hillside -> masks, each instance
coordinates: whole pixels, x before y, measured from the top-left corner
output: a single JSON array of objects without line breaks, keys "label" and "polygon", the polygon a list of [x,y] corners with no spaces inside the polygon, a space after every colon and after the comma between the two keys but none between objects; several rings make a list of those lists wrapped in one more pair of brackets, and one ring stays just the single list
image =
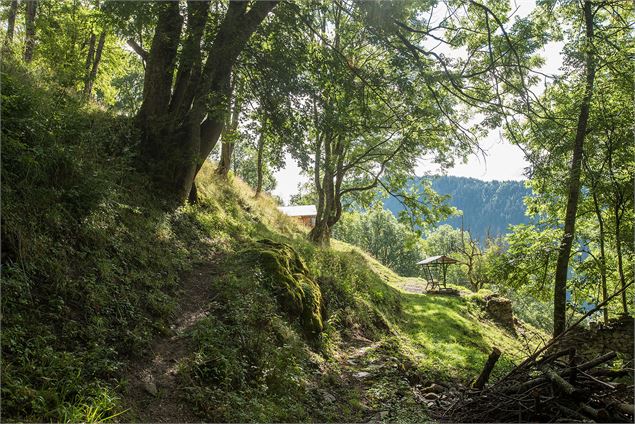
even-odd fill
[{"label": "hillside", "polygon": [[[531,2],[515,9],[509,2],[365,1],[176,1],[8,0],[0,3],[0,283],[0,422],[531,422],[634,422],[634,323],[635,146],[632,142],[632,58],[634,11],[618,2]],[[454,178],[418,179],[422,160],[445,174],[454,162],[489,149],[485,133],[505,136],[529,161],[524,183]],[[275,174],[287,189],[307,181],[293,202],[312,206],[294,218],[285,214],[271,191]],[[526,222],[523,196],[532,221]]]},{"label": "hillside", "polygon": [[438,297],[419,294],[420,279],[403,279],[349,244],[334,242],[332,248],[319,248],[306,241],[306,230],[278,212],[272,199],[258,196],[239,179],[215,177],[212,164],[207,162],[199,178],[199,203],[174,208],[147,189],[145,177],[134,170],[134,158],[125,148],[130,126],[128,118],[113,116],[95,105],[83,103],[64,90],[44,89],[18,69],[3,69],[2,264],[2,417],[4,421],[122,422],[196,421],[364,421],[380,419],[421,422],[427,419],[426,387],[466,382],[477,374],[494,344],[506,352],[495,372],[498,376],[525,352],[524,339],[495,324],[482,310],[480,296]]},{"label": "hillside", "polygon": [[[437,176],[432,178],[432,187],[438,194],[450,196],[447,203],[462,211],[462,216],[455,216],[439,223],[438,225],[448,224],[456,228],[461,228],[462,218],[464,227],[469,230],[473,237],[483,241],[488,234],[492,236],[503,235],[507,232],[509,226],[530,222],[525,215],[525,206],[522,199],[531,193],[530,189],[526,188],[523,181],[484,181],[472,178],[451,176]],[[388,198],[384,205],[396,215],[402,208],[398,201],[393,198]],[[416,180],[410,184],[416,184],[418,180]]]}]

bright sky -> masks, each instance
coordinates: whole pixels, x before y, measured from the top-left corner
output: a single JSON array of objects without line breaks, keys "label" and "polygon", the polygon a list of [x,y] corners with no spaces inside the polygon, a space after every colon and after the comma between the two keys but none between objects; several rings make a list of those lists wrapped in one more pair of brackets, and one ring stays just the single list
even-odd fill
[{"label": "bright sky", "polygon": [[[470,177],[485,180],[520,180],[525,179],[523,173],[528,164],[521,150],[504,139],[501,131],[495,130],[490,132],[486,138],[479,142],[486,155],[484,159],[482,155],[470,155],[466,163],[456,162],[454,167],[445,171],[448,175]],[[299,191],[299,186],[307,182],[308,177],[300,175],[300,169],[291,157],[287,155],[286,166],[275,174],[277,186],[273,193],[282,198],[287,205],[290,197]],[[540,70],[549,74],[555,74],[562,65],[561,53],[562,43],[549,43],[542,53],[546,63]],[[517,12],[518,16],[527,16],[535,6],[535,0],[510,0],[512,4],[512,9],[518,8]],[[418,176],[431,171],[436,173],[443,172],[428,161],[421,160],[416,172]]]}]

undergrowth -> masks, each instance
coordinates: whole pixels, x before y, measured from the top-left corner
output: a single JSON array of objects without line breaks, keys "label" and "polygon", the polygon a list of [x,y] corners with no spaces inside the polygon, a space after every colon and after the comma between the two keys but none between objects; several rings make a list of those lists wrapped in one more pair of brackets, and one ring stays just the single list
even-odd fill
[{"label": "undergrowth", "polygon": [[124,359],[141,355],[153,335],[164,330],[174,308],[174,295],[179,275],[202,255],[199,241],[203,236],[204,227],[190,210],[166,211],[161,202],[147,190],[147,181],[133,170],[134,131],[129,118],[114,116],[51,84],[44,89],[27,70],[4,61],[2,72],[2,418],[36,421],[99,421],[111,416],[120,404],[116,388]]},{"label": "undergrowth", "polygon": [[[187,332],[191,351],[177,372],[184,399],[203,419],[217,421],[357,421],[368,418],[368,405],[401,405],[395,419],[421,421],[425,416],[409,389],[433,378],[466,380],[480,367],[493,344],[519,351],[520,341],[480,316],[471,299],[446,299],[407,294],[399,289],[399,277],[360,250],[335,240],[332,248],[319,248],[306,241],[306,230],[277,211],[275,201],[267,196],[254,197],[251,189],[238,179],[218,180],[208,162],[198,176],[199,203],[173,209],[154,196],[145,177],[134,170],[135,132],[130,118],[115,116],[50,83],[45,88],[23,68],[5,61],[2,70],[2,420],[6,421],[96,422],[120,419],[126,407],[126,363],[147,359],[151,340],[167,333],[176,314],[180,278],[190,270],[213,261],[220,273],[209,281],[212,293],[207,314]],[[374,382],[366,399],[349,387],[337,358],[348,341],[356,336],[378,344],[377,352],[390,360],[390,371]],[[280,293],[280,287],[290,288],[292,308]],[[275,267],[263,259],[267,254],[275,260]]]}]

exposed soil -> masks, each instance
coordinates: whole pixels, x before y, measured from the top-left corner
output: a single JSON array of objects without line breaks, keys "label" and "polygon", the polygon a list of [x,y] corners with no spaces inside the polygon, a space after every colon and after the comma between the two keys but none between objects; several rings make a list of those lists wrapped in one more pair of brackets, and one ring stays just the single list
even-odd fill
[{"label": "exposed soil", "polygon": [[[335,358],[337,380],[329,386],[323,387],[321,391],[329,391],[322,396],[328,406],[333,405],[336,409],[348,408],[347,421],[368,423],[390,421],[426,421],[424,401],[421,397],[418,385],[408,380],[403,360],[385,346],[383,341],[372,341],[358,334],[344,343]],[[342,416],[334,416],[335,420],[342,420]]]},{"label": "exposed soil", "polygon": [[127,374],[129,385],[125,401],[130,411],[122,417],[124,421],[156,422],[201,422],[202,420],[196,416],[182,399],[183,394],[178,384],[177,377],[178,365],[190,354],[190,347],[185,333],[196,323],[207,316],[209,312],[208,307],[213,296],[209,282],[219,271],[213,263],[206,264],[188,273],[182,281],[182,286],[178,296],[178,305],[175,312],[176,316],[170,328],[171,335],[161,335],[156,338],[145,358],[130,364]]}]

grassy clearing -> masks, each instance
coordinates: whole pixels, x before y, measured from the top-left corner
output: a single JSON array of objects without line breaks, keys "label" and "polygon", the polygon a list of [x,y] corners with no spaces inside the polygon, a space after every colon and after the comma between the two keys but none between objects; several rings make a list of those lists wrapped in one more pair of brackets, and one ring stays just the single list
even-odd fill
[{"label": "grassy clearing", "polygon": [[429,374],[445,380],[457,379],[465,381],[472,379],[478,374],[494,345],[504,352],[493,374],[494,378],[507,370],[524,355],[526,348],[518,337],[487,319],[480,308],[473,300],[457,297],[432,296],[413,294],[405,294],[404,299],[404,315],[400,328],[415,350],[420,353],[419,364]]},{"label": "grassy clearing", "polygon": [[483,308],[484,304],[483,297],[492,293],[486,289],[476,293],[466,292],[464,287],[448,285],[462,292],[460,297],[422,295],[405,291],[404,286],[425,288],[425,282],[418,278],[402,278],[365,253],[344,243],[336,242],[333,248],[345,252],[350,252],[361,259],[363,264],[380,277],[386,287],[399,289],[401,314],[393,316],[393,330],[399,332],[402,347],[413,354],[420,371],[431,379],[468,381],[477,375],[494,345],[502,350],[503,354],[493,373],[493,378],[503,374],[519,361],[547,335],[526,323],[517,335],[492,321]]}]

